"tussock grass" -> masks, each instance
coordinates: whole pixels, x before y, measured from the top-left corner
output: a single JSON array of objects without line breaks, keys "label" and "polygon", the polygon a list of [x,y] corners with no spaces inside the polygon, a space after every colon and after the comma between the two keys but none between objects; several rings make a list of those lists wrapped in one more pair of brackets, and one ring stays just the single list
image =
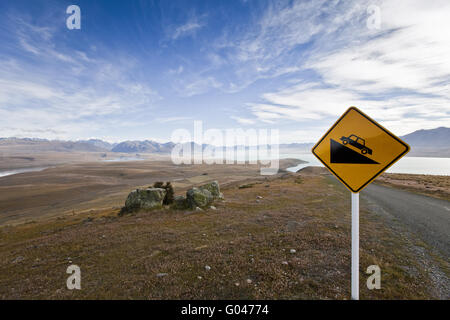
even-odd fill
[{"label": "tussock grass", "polygon": [[[256,299],[350,299],[350,204],[348,192],[334,181],[322,175],[306,175],[301,177],[302,184],[298,184],[299,174],[288,174],[280,178],[270,178],[270,184],[256,183],[250,188],[238,189],[239,184],[230,184],[222,189],[226,200],[215,203],[217,209],[202,212],[161,210],[117,217],[118,209],[103,209],[30,224],[0,228],[0,298],[7,299]],[[376,216],[361,208],[361,250],[360,289],[362,299],[421,299],[432,298],[426,273],[408,249],[404,240]],[[370,291],[365,286],[365,269],[372,264],[380,265],[382,272],[382,289]],[[66,289],[66,267],[73,263],[81,267],[82,291],[70,291]],[[157,277],[157,273],[168,273],[163,277]],[[212,266],[208,272],[205,265]]]},{"label": "tussock grass", "polygon": [[377,183],[425,195],[450,201],[450,177],[448,176],[413,174],[406,174],[384,173],[375,180]]}]

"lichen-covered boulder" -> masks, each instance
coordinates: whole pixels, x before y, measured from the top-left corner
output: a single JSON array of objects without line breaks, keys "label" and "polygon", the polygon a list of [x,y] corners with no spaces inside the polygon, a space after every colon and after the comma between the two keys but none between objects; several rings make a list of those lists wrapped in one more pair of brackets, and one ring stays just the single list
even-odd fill
[{"label": "lichen-covered boulder", "polygon": [[148,188],[146,189],[138,189],[131,192],[126,199],[125,206],[122,211],[125,212],[131,212],[136,211],[140,209],[148,210],[152,209],[161,208],[163,203],[164,198],[167,190],[160,188]]},{"label": "lichen-covered boulder", "polygon": [[203,190],[207,190],[210,192],[214,199],[221,199],[223,198],[223,194],[220,191],[219,183],[217,181],[213,181],[213,182],[208,183],[199,187],[199,189]]},{"label": "lichen-covered boulder", "polygon": [[186,199],[188,207],[192,209],[195,209],[196,207],[200,207],[200,208],[209,206],[213,202],[214,198],[212,194],[209,190],[205,189],[196,188],[192,188],[187,191],[186,195]]},{"label": "lichen-covered boulder", "polygon": [[186,209],[189,207],[187,201],[186,197],[182,196],[178,196],[174,197],[174,202],[173,200],[172,208],[175,209],[181,210]]}]

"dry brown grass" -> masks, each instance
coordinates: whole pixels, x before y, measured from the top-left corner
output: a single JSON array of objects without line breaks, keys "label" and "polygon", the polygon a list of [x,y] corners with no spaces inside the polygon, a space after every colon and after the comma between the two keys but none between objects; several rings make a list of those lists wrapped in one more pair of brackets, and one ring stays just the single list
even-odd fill
[{"label": "dry brown grass", "polygon": [[[214,180],[218,180],[222,183],[234,182],[259,177],[259,165],[182,165],[178,166],[169,161],[148,160],[146,161],[124,162],[88,162],[58,166],[44,171],[19,174],[0,178],[0,225],[21,223],[31,220],[37,221],[42,218],[53,217],[89,210],[93,208],[109,208],[122,206],[127,195],[132,189],[151,185],[156,181],[173,181],[176,188],[182,191],[193,185]],[[280,168],[295,165],[295,160],[280,160]]]},{"label": "dry brown grass", "polygon": [[[13,299],[198,299],[348,299],[350,288],[350,208],[348,192],[335,181],[323,175],[309,175],[287,174],[281,177],[258,180],[249,178],[247,182],[257,182],[250,188],[239,189],[242,181],[229,181],[223,189],[226,201],[216,203],[217,209],[200,212],[162,210],[148,213],[144,212],[119,218],[115,209],[97,210],[24,225],[0,228],[0,298]],[[431,298],[429,281],[423,268],[408,249],[403,239],[389,228],[380,218],[362,208],[361,217],[361,298],[366,299],[414,299]],[[378,264],[382,271],[382,290],[369,291],[366,287],[364,271],[370,264]],[[66,267],[72,263],[80,266],[82,274],[82,291],[70,291],[66,289]],[[405,264],[416,272],[413,276],[402,268]],[[169,273],[164,277],[157,277],[157,273]],[[205,265],[212,266],[210,271],[205,270]]]},{"label": "dry brown grass", "polygon": [[389,186],[426,195],[446,200],[450,200],[450,176],[427,175],[413,174],[404,174],[384,173],[374,181],[378,183]]}]

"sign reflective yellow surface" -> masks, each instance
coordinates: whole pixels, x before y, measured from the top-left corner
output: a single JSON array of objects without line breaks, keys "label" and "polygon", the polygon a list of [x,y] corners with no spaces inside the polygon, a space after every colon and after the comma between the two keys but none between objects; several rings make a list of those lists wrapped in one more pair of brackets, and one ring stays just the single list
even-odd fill
[{"label": "sign reflective yellow surface", "polygon": [[327,132],[312,149],[314,155],[349,189],[353,192],[359,192],[379,175],[408,152],[410,148],[407,144],[391,133],[358,109],[354,107],[350,107]]}]

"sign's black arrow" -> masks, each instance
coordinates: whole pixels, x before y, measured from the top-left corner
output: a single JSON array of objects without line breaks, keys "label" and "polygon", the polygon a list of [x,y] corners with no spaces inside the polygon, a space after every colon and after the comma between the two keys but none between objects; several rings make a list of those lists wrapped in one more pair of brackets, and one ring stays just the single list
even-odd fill
[{"label": "sign's black arrow", "polygon": [[330,162],[333,163],[361,164],[379,164],[379,163],[347,147],[332,139],[330,139]]}]

